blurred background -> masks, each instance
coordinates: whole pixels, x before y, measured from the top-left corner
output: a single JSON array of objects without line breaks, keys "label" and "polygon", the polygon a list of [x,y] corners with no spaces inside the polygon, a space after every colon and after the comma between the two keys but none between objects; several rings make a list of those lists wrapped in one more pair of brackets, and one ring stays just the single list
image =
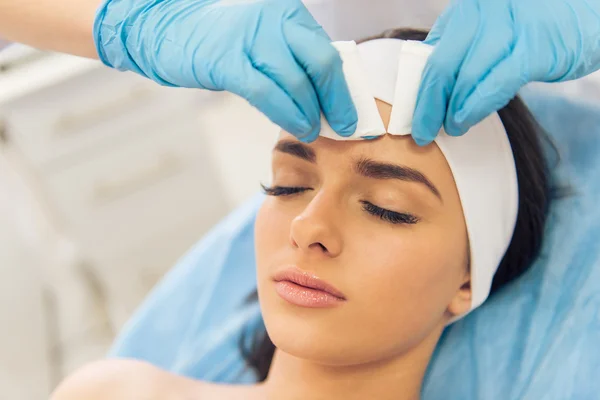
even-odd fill
[{"label": "blurred background", "polygon": [[[241,99],[230,94],[161,87],[134,74],[112,71],[96,61],[39,51],[17,44],[0,53],[0,399],[44,400],[63,377],[86,362],[103,357],[116,334],[152,287],[189,247],[226,214],[258,191],[260,181],[268,179],[271,147],[278,129]],[[371,0],[367,9],[357,6],[365,0],[344,0],[344,9],[336,7],[335,1],[306,1],[307,5],[335,40],[359,38],[398,26],[429,27],[447,1],[439,0],[417,3],[400,1],[393,11],[386,0]],[[600,101],[600,80],[597,76],[574,85],[555,85],[548,88],[568,95]],[[385,4],[387,12],[381,12],[378,2]]]},{"label": "blurred background", "polygon": [[136,75],[109,70],[95,61],[37,51],[23,46],[13,46],[0,54],[0,223],[0,399],[44,399],[61,378],[85,362],[103,357],[113,338],[158,279],[227,212],[258,191],[260,179],[268,176],[269,154],[277,129],[264,117],[234,95],[161,87]]}]

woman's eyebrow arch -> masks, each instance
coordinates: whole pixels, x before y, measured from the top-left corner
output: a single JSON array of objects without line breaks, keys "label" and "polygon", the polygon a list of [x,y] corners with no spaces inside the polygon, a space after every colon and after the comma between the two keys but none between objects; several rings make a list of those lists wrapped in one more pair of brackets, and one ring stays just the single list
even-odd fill
[{"label": "woman's eyebrow arch", "polygon": [[358,174],[365,177],[375,179],[396,179],[409,182],[414,182],[419,183],[427,187],[439,200],[443,202],[442,196],[434,184],[419,170],[402,165],[381,162],[366,158],[360,158],[355,164],[355,169]]},{"label": "woman's eyebrow arch", "polygon": [[312,148],[305,144],[297,141],[284,139],[279,141],[275,146],[274,151],[277,151],[291,155],[312,163],[316,163],[316,153]]}]

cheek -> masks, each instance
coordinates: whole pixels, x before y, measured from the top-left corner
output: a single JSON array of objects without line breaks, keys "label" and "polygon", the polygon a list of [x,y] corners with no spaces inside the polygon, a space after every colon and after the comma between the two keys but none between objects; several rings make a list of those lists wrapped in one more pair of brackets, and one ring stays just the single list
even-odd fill
[{"label": "cheek", "polygon": [[259,277],[268,269],[269,265],[273,264],[278,253],[285,249],[289,248],[288,244],[290,233],[290,226],[292,221],[298,213],[289,207],[283,206],[277,203],[277,199],[271,197],[267,197],[258,212],[255,223],[255,246],[257,273]]},{"label": "cheek", "polygon": [[[464,246],[437,229],[431,229],[426,232],[411,234],[395,238],[390,238],[386,247],[392,250],[382,257],[380,266],[389,280],[387,287],[396,293],[416,299],[424,297],[431,298],[437,294],[443,295],[454,291],[454,287],[462,277],[466,267],[463,262]],[[403,289],[398,292],[393,289]]]},{"label": "cheek", "polygon": [[409,346],[422,339],[439,324],[450,302],[461,285],[466,269],[466,236],[450,235],[438,226],[394,229],[384,234],[357,236],[357,246],[362,242],[361,250],[351,257],[362,265],[352,273],[352,287],[357,300],[357,321],[371,329],[377,329],[384,343]]},{"label": "cheek", "polygon": [[[373,290],[384,287],[390,296],[408,295],[413,296],[420,296],[423,292],[436,291],[445,286],[451,286],[462,279],[466,266],[466,235],[452,234],[438,226],[392,229],[387,232],[371,233],[364,230],[352,238],[354,244],[351,259],[357,260],[362,266],[352,274],[358,282],[364,282],[373,281]],[[399,291],[394,289],[403,289]]]}]

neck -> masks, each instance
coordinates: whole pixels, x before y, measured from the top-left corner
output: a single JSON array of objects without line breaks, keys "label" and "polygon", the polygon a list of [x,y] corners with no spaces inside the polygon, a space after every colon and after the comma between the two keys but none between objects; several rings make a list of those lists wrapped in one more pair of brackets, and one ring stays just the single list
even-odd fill
[{"label": "neck", "polygon": [[329,366],[296,357],[281,350],[277,350],[273,359],[268,377],[263,387],[267,394],[266,399],[289,400],[302,399],[306,400],[329,399],[360,400],[372,398],[380,400],[419,400],[422,383],[427,366],[440,335],[433,335],[408,352],[392,358],[371,363],[349,366]]}]

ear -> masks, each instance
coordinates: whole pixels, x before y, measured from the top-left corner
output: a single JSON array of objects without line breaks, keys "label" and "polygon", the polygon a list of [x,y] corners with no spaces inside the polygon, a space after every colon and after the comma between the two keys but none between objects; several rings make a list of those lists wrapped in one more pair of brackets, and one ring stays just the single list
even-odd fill
[{"label": "ear", "polygon": [[470,277],[470,273],[467,273],[460,288],[452,299],[448,306],[447,311],[451,318],[461,315],[469,311],[471,307],[472,301],[471,281]]}]

